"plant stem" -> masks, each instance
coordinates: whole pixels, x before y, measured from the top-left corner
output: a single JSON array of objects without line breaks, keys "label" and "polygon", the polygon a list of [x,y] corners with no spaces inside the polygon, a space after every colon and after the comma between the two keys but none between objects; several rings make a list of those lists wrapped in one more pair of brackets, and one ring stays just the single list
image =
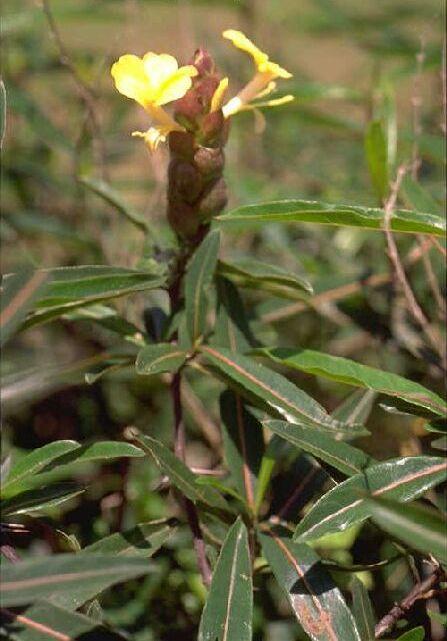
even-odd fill
[{"label": "plant stem", "polygon": [[441,581],[444,573],[442,569],[439,565],[433,571],[425,580],[416,584],[404,599],[393,607],[379,622],[375,628],[375,636],[377,639],[381,637],[393,628],[399,619],[403,618],[406,614],[413,606],[417,600],[427,598],[433,588]]},{"label": "plant stem", "polygon": [[[207,558],[205,545],[195,504],[185,496],[181,495],[181,502],[184,508],[193,539],[193,543],[196,554],[198,566],[204,585],[208,587],[210,585],[212,576],[211,569]],[[174,450],[176,455],[180,460],[185,461],[185,448],[186,442],[181,393],[181,370],[179,370],[173,376],[170,388],[172,405],[174,417]],[[169,290],[170,301],[171,305],[171,313],[175,312],[179,304],[181,283],[184,267],[186,261],[181,261],[178,266],[178,270],[173,282]]]}]

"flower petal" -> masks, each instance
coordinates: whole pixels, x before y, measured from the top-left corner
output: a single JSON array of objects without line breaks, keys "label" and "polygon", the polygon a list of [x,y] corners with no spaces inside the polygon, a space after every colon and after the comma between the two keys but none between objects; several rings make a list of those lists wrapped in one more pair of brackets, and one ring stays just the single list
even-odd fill
[{"label": "flower petal", "polygon": [[222,107],[224,96],[227,90],[229,83],[229,77],[225,77],[220,80],[219,84],[213,95],[211,102],[210,109],[210,114],[218,110]]},{"label": "flower petal", "polygon": [[281,78],[288,79],[292,77],[292,74],[277,64],[269,61],[266,61],[259,64],[258,69],[262,73],[269,73],[272,78]]},{"label": "flower petal", "polygon": [[262,52],[252,41],[247,38],[243,32],[236,30],[230,29],[223,32],[223,37],[230,40],[236,47],[244,51],[252,56],[257,66],[258,65],[264,62],[268,61],[268,55]]},{"label": "flower petal", "polygon": [[178,64],[176,58],[168,54],[156,54],[152,52],[148,52],[143,57],[143,65],[149,84],[154,91],[158,91],[159,87],[170,77],[178,71]]},{"label": "flower petal", "polygon": [[165,79],[163,83],[160,84],[154,98],[155,104],[160,106],[172,101],[182,98],[190,88],[192,84],[191,78],[197,75],[197,69],[192,65],[188,65],[180,68],[173,74]]},{"label": "flower petal", "polygon": [[111,74],[115,82],[115,86],[119,92],[127,97],[135,100],[144,107],[149,96],[148,93],[150,88],[148,87],[147,78],[142,60],[137,56],[129,54],[120,57],[118,61],[114,63],[111,69]]}]

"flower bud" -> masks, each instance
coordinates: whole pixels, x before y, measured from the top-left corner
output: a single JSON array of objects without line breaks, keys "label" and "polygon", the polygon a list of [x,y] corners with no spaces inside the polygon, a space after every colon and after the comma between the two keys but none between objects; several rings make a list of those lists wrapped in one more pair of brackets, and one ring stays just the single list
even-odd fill
[{"label": "flower bud", "polygon": [[200,146],[197,149],[194,154],[194,162],[200,173],[206,176],[213,176],[217,174],[221,174],[224,168],[225,159],[223,150],[218,147],[212,148]]}]

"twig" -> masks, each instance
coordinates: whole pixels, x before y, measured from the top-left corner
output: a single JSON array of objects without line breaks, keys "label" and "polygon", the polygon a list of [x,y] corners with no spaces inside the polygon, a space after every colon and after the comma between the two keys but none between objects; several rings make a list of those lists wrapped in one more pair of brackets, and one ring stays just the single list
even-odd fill
[{"label": "twig", "polygon": [[447,257],[447,252],[446,248],[442,246],[438,240],[434,237],[430,237],[430,240],[434,247],[445,257]]},{"label": "twig", "polygon": [[393,607],[379,622],[375,628],[375,637],[379,638],[383,636],[394,627],[398,620],[405,616],[407,612],[411,609],[417,600],[430,598],[432,590],[440,581],[444,573],[441,567],[437,566],[433,571],[424,581],[417,583],[403,600],[393,606]]},{"label": "twig", "polygon": [[103,179],[105,177],[105,144],[102,136],[100,123],[96,111],[96,99],[91,89],[84,81],[78,72],[67,51],[50,7],[49,0],[40,0],[41,6],[45,14],[51,34],[57,48],[61,65],[67,68],[71,75],[87,111],[93,140],[95,141],[97,150],[98,161]]},{"label": "twig", "polygon": [[438,342],[436,334],[433,331],[430,324],[417,301],[406,276],[405,271],[401,262],[394,237],[391,230],[391,220],[402,181],[408,169],[406,165],[401,165],[398,169],[396,179],[392,184],[390,194],[385,203],[384,209],[385,213],[384,218],[384,231],[388,248],[388,255],[392,265],[397,280],[400,285],[406,300],[409,311],[415,320],[421,327],[435,351],[444,359],[443,351]]},{"label": "twig", "polygon": [[221,441],[220,432],[218,427],[204,407],[203,404],[189,384],[186,379],[183,379],[182,386],[182,394],[186,409],[190,412],[196,422],[200,427],[204,436],[215,453],[221,446]]}]

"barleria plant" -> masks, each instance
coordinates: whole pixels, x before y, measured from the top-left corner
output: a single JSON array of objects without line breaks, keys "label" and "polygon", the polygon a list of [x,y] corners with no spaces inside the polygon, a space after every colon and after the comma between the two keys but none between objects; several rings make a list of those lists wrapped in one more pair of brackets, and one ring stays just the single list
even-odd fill
[{"label": "barleria plant", "polygon": [[[314,641],[371,641],[377,638],[426,639],[429,619],[419,611],[426,602],[439,630],[447,575],[446,524],[438,490],[447,477],[445,450],[446,402],[426,385],[393,372],[393,363],[383,359],[381,368],[363,364],[361,349],[352,360],[327,347],[299,344],[274,324],[307,307],[322,305],[345,324],[347,311],[334,308],[330,289],[312,288],[312,277],[257,257],[255,252],[232,254],[234,240],[253,234],[283,234],[292,226],[332,226],[334,232],[356,229],[386,240],[394,294],[400,301],[398,323],[418,333],[416,355],[445,373],[443,331],[426,317],[407,278],[405,267],[443,245],[446,224],[417,180],[412,158],[396,164],[389,90],[366,130],[365,149],[378,207],[291,198],[225,208],[231,196],[225,177],[225,151],[236,120],[251,111],[257,129],[275,127],[289,108],[300,110],[291,73],[274,61],[240,31],[227,28],[222,36],[249,57],[239,61],[252,66],[252,78],[235,90],[236,81],[220,72],[211,53],[200,47],[186,65],[169,53],[124,54],[111,66],[116,91],[140,105],[148,129],[131,134],[147,147],[147,166],[157,153],[168,152],[166,225],[153,221],[125,203],[104,179],[81,175],[79,188],[93,193],[119,212],[145,236],[143,255],[132,260],[133,267],[93,264],[19,271],[4,276],[1,316],[2,344],[50,322],[73,328],[95,326],[109,337],[108,349],[88,354],[79,368],[89,386],[116,376],[111,403],[129,393],[126,381],[135,380],[143,400],[158,407],[149,423],[122,412],[120,432],[101,439],[50,438],[21,457],[5,448],[2,466],[2,639],[107,639],[233,641],[310,639]],[[425,446],[414,445],[397,456],[380,455],[370,442],[380,440],[377,424],[366,427],[372,410],[405,426],[415,423]],[[386,571],[401,572],[407,583],[396,605],[372,602],[368,593],[375,581],[389,591]],[[100,500],[103,511],[118,510],[115,525],[108,527],[97,517],[93,539],[86,543],[81,522]],[[328,409],[312,396],[323,396],[310,377],[326,380],[344,399]],[[127,314],[127,301],[137,295],[145,301],[139,320]],[[108,482],[105,497],[94,484],[98,465]],[[147,519],[149,499],[157,502],[161,517]],[[410,257],[401,260],[396,239],[403,237]],[[269,621],[288,622],[275,636]],[[201,429],[208,447],[195,453]],[[58,519],[66,506],[74,506],[71,519]],[[262,114],[266,107],[277,112],[267,125]],[[58,372],[60,386],[73,372]],[[159,425],[166,420],[172,431],[160,433]],[[44,386],[47,374],[42,367],[39,384]],[[164,613],[163,597],[172,603]],[[312,260],[300,259],[312,270]]]}]

